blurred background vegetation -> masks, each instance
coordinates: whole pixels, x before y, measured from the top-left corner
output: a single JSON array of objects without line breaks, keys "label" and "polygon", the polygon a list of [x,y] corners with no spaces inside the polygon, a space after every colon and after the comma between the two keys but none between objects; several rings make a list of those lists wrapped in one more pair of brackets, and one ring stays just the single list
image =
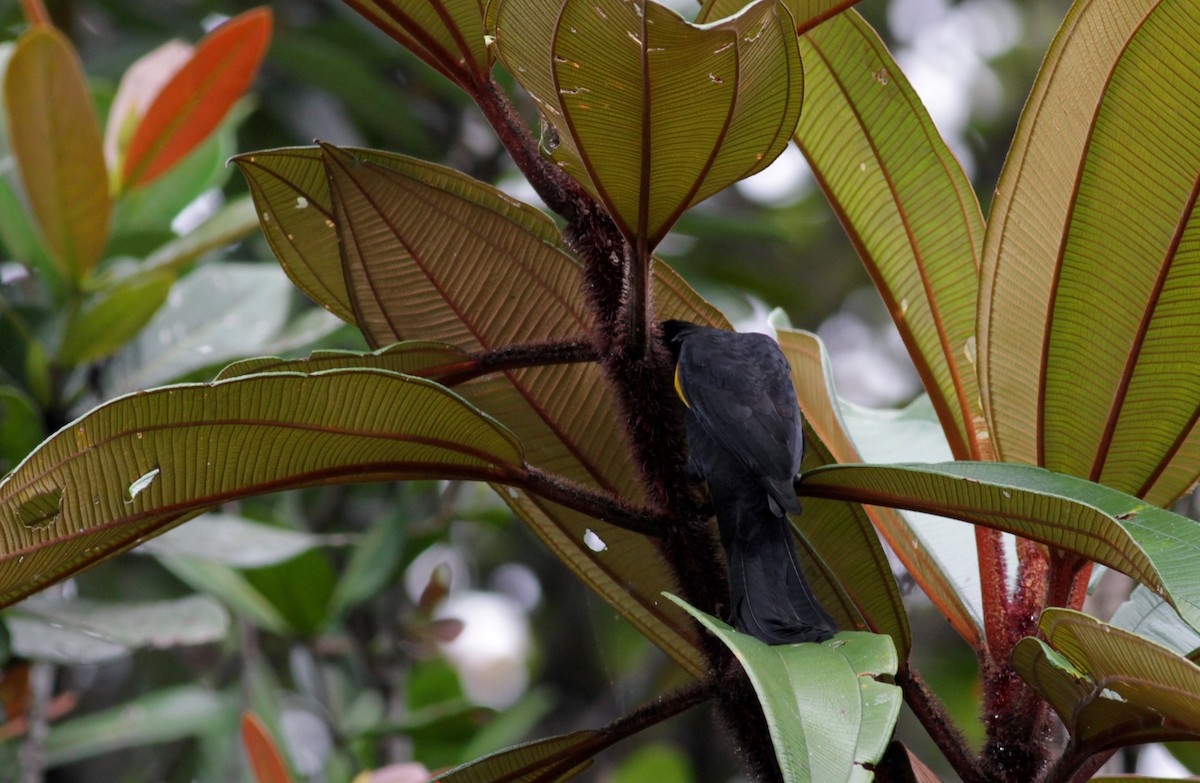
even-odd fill
[{"label": "blurred background vegetation", "polygon": [[[521,740],[600,725],[683,680],[681,672],[586,591],[483,486],[417,482],[286,493],[229,506],[54,589],[87,602],[74,616],[55,616],[23,606],[0,617],[1,694],[11,718],[0,717],[0,780],[167,781],[249,779],[237,741],[240,710],[253,709],[280,738],[300,779],[339,782],[390,763],[414,760],[436,771]],[[840,391],[849,399],[872,406],[903,405],[918,393],[916,377],[876,293],[798,153],[791,149],[774,167],[699,206],[681,220],[659,254],[744,328],[761,328],[770,309],[781,306],[796,326],[820,332],[831,350]],[[251,96],[229,124],[231,152],[326,141],[395,151],[450,165],[533,201],[475,108],[461,93],[336,0],[292,0],[274,5],[276,36]],[[973,180],[985,211],[1019,114],[1042,55],[1068,7],[1066,0],[865,0],[858,8],[885,38]],[[102,112],[129,64],[171,37],[196,41],[207,28],[255,3],[182,0],[50,0],[54,21],[77,45]],[[735,780],[741,773],[709,711],[700,708],[602,756],[593,779],[625,783]],[[915,589],[910,591],[916,662],[973,739],[978,692],[972,655]],[[256,231],[239,244],[196,261],[191,276],[218,260],[257,263],[267,281],[283,277]],[[90,384],[91,403],[133,387],[137,361],[121,355],[94,368],[104,381]],[[315,347],[366,348],[346,326],[312,341],[268,341],[302,354]],[[903,739],[950,781],[953,777],[914,721],[901,722]],[[247,192],[241,178],[224,174],[196,209],[202,213]],[[288,301],[256,306],[286,309],[293,323],[308,305],[301,295],[264,282],[255,289]],[[9,41],[24,29],[16,0],[0,0],[0,32]],[[19,437],[0,420],[0,471],[20,457]],[[213,359],[190,364],[195,378],[211,377]],[[33,708],[31,723],[16,716]]]}]

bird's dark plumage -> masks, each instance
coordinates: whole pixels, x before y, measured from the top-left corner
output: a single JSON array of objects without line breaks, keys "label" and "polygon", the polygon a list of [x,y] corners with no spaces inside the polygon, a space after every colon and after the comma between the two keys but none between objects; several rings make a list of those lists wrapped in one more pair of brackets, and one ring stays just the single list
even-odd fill
[{"label": "bird's dark plumage", "polygon": [[764,335],[735,333],[677,321],[663,322],[664,337],[676,362],[676,387],[687,408],[685,416],[690,472],[707,483],[728,561],[734,627],[769,644],[822,641],[837,631],[837,623],[818,603],[804,575],[796,552],[787,513],[801,512],[792,485],[803,456],[802,419],[787,362],[775,341]]}]

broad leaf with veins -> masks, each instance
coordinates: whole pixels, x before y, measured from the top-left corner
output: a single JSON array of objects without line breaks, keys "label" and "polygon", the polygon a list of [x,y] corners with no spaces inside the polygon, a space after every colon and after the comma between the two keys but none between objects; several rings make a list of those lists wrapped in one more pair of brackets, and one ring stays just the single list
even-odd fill
[{"label": "broad leaf with veins", "polygon": [[803,75],[791,15],[779,0],[757,0],[729,18],[711,25],[697,26],[657,3],[627,0],[497,0],[495,31],[499,58],[533,98],[558,135],[553,159],[603,204],[632,245],[653,249],[687,207],[766,167],[782,152],[799,118],[803,91]]}]

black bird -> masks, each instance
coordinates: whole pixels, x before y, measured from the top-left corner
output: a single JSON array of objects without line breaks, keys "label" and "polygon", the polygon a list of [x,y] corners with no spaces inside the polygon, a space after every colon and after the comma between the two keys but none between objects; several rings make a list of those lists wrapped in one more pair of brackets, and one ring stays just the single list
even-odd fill
[{"label": "black bird", "polygon": [[776,341],[765,335],[736,333],[680,321],[664,321],[663,334],[675,364],[675,388],[686,407],[685,418],[689,474],[707,483],[729,566],[733,627],[768,644],[825,641],[837,631],[837,623],[816,600],[800,566],[787,513],[801,512],[792,484],[803,458],[802,418],[788,364]]}]

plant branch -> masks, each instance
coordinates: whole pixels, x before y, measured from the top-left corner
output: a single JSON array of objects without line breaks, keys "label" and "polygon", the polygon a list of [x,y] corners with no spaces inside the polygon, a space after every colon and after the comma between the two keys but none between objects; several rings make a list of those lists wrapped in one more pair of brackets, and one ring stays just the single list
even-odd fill
[{"label": "plant branch", "polygon": [[980,770],[977,759],[971,751],[964,736],[953,723],[941,701],[926,684],[916,669],[906,663],[897,674],[895,680],[902,690],[905,701],[929,734],[964,783],[988,783],[987,779]]},{"label": "plant branch", "polygon": [[564,506],[630,531],[657,538],[662,537],[675,520],[670,515],[655,509],[634,505],[617,496],[602,493],[575,483],[563,477],[547,473],[533,466],[526,464],[513,483],[530,492]]},{"label": "plant branch", "polygon": [[982,603],[985,627],[986,653],[990,661],[1000,665],[1006,660],[1012,644],[1006,625],[1009,606],[1006,560],[1001,532],[976,524],[975,529],[977,557],[981,580]]},{"label": "plant branch", "polygon": [[[471,377],[494,372],[538,366],[590,362],[595,362],[600,358],[590,337],[585,335],[580,337],[515,344],[471,353],[478,364]],[[452,383],[457,383],[462,381],[456,380]]]},{"label": "plant branch", "polygon": [[509,99],[494,80],[488,80],[479,91],[472,91],[473,98],[514,162],[546,205],[569,222],[577,222],[585,212],[599,209],[594,200],[573,180],[542,154],[537,140]]},{"label": "plant branch", "polygon": [[718,678],[711,678],[704,681],[698,681],[637,708],[632,712],[597,730],[591,738],[571,749],[562,759],[531,779],[531,783],[558,780],[563,774],[585,762],[598,753],[624,739],[674,716],[713,697],[718,689]]}]

